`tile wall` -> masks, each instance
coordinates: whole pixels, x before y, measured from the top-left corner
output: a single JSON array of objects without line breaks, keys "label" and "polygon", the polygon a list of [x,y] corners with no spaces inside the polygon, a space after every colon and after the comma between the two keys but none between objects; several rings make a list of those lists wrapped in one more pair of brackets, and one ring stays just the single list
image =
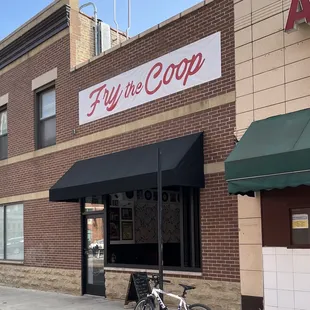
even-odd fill
[{"label": "tile wall", "polygon": [[267,247],[263,247],[263,261],[264,283],[264,300],[265,310],[310,310],[310,249],[294,249]]}]

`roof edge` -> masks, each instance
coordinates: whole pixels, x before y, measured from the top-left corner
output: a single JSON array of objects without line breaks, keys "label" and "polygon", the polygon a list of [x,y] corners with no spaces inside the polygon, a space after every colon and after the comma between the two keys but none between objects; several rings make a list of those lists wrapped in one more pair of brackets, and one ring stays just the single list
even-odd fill
[{"label": "roof edge", "polygon": [[17,39],[24,34],[29,30],[49,16],[62,6],[65,5],[69,5],[70,0],[56,0],[42,10],[11,33],[3,39],[0,42],[0,50],[2,49]]}]

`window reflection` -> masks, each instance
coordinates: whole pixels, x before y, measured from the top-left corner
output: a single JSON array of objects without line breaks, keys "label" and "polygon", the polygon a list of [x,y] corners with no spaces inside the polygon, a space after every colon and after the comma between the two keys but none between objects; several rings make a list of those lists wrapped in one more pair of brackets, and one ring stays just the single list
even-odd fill
[{"label": "window reflection", "polygon": [[[158,213],[158,193],[157,189],[144,189],[141,190],[119,193],[109,195],[109,204],[107,212],[108,227],[107,246],[106,252],[107,256],[107,262],[113,264],[143,266],[154,266],[158,265],[158,225],[157,217]],[[162,222],[163,256],[164,266],[168,267],[192,269],[200,269],[200,248],[199,189],[176,187],[164,187],[162,194]]]},{"label": "window reflection", "polygon": [[100,196],[95,196],[91,197],[87,197],[85,203],[85,212],[90,212],[103,211],[104,209],[104,205],[103,198]]},{"label": "window reflection", "polygon": [[6,207],[6,259],[19,260],[24,260],[24,246],[23,223],[23,205],[11,205]]},{"label": "window reflection", "polygon": [[17,204],[15,205],[4,205],[0,206],[0,260],[6,259],[7,260],[24,260],[24,247],[23,208],[23,204]]},{"label": "window reflection", "polygon": [[104,222],[102,217],[94,217],[96,216],[87,218],[87,232],[88,252],[87,258],[88,270],[87,274],[88,284],[97,285],[104,285]]},{"label": "window reflection", "polygon": [[2,206],[0,206],[0,259],[4,259],[4,224],[3,226],[4,220],[4,207]]}]

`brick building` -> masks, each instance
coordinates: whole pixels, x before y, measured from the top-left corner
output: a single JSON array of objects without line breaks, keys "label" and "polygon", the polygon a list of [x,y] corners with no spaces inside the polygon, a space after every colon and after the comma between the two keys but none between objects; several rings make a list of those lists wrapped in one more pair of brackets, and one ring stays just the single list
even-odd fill
[{"label": "brick building", "polygon": [[[130,272],[142,270],[157,270],[157,191],[156,186],[157,148],[162,150],[163,184],[163,230],[165,277],[173,282],[167,289],[179,293],[178,283],[196,284],[198,288],[189,294],[188,299],[203,302],[215,309],[240,309],[239,249],[238,232],[237,197],[229,196],[224,176],[224,162],[234,145],[235,112],[234,21],[234,2],[225,0],[207,0],[130,39],[121,33],[118,42],[116,31],[107,27],[111,47],[94,57],[93,32],[93,20],[79,11],[78,0],[58,0],[52,4],[0,43],[0,176],[3,181],[0,190],[0,278],[1,284],[79,294],[105,295],[109,298],[125,298]],[[103,251],[96,256],[90,249],[91,244],[101,244]]]},{"label": "brick building", "polygon": [[310,19],[310,1],[280,0],[235,0],[235,51],[236,73],[236,136],[239,141],[236,148],[226,161],[226,175],[230,194],[238,194],[238,204],[240,252],[240,268],[242,304],[242,309],[310,309],[309,208],[309,158],[308,154],[309,150],[310,76],[310,28],[308,24]]}]

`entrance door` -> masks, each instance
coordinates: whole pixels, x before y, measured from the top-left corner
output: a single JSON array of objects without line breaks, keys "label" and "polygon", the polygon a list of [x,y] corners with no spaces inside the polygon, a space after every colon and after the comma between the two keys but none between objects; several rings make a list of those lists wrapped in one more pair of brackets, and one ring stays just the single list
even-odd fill
[{"label": "entrance door", "polygon": [[86,242],[87,249],[84,250],[85,260],[85,272],[85,280],[86,284],[85,288],[86,294],[105,296],[105,287],[104,264],[104,217],[101,213],[101,215],[86,215],[86,226],[85,233],[87,233]]}]

